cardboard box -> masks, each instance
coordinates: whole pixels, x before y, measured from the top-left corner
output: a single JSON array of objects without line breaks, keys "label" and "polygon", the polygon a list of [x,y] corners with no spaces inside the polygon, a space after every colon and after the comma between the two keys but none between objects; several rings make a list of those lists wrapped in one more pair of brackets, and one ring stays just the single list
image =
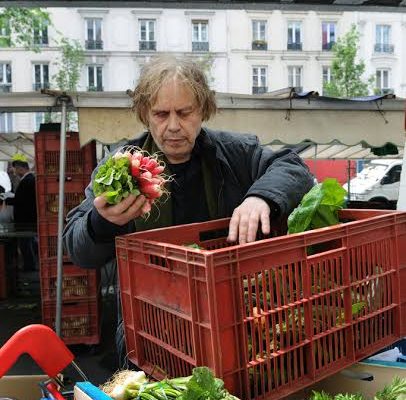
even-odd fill
[{"label": "cardboard box", "polygon": [[19,376],[5,375],[0,380],[0,398],[3,397],[9,398],[17,400],[37,400],[41,399],[41,390],[37,383],[50,379],[45,375],[35,375],[29,376],[23,375]]}]

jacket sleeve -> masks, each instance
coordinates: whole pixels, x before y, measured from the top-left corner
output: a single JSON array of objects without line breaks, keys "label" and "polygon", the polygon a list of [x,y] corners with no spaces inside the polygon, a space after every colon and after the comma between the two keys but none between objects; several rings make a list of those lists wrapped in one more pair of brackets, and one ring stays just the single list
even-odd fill
[{"label": "jacket sleeve", "polygon": [[280,212],[280,216],[287,217],[300,202],[302,198],[311,188],[314,184],[314,178],[307,167],[299,156],[295,152],[290,149],[284,149],[277,152],[272,151],[269,147],[261,146],[257,138],[255,137],[248,153],[251,155],[249,160],[250,164],[251,178],[253,182],[245,197],[254,196],[260,197],[276,205]]},{"label": "jacket sleeve", "polygon": [[92,173],[92,181],[85,190],[85,200],[78,206],[69,212],[66,219],[67,221],[63,234],[63,239],[64,245],[73,263],[84,268],[96,268],[101,267],[115,257],[115,237],[122,234],[129,233],[131,228],[131,223],[121,227],[106,220],[98,214],[97,210],[93,205],[93,201],[95,197],[92,188],[92,183],[97,170]]}]

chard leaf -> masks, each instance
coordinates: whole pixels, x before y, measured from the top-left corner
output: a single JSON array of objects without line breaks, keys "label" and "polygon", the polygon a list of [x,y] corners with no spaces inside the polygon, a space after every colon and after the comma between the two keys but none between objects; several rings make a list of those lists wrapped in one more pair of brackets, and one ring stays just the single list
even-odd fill
[{"label": "chard leaf", "polygon": [[298,207],[294,209],[288,218],[288,233],[297,233],[312,229],[334,225],[339,223],[338,214],[338,210],[342,208],[345,204],[346,189],[345,191],[336,179],[328,178],[316,185],[307,193],[306,193]]}]

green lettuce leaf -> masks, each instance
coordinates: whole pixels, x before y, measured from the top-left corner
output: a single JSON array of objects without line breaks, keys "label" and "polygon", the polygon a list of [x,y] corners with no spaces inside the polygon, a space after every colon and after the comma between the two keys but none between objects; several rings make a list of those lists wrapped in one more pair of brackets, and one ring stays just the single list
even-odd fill
[{"label": "green lettuce leaf", "polygon": [[338,182],[335,178],[326,178],[323,182],[316,185],[303,197],[298,207],[294,209],[288,218],[288,233],[297,233],[312,229],[335,225],[339,223],[338,214],[338,210],[344,207],[345,203],[346,191]]}]

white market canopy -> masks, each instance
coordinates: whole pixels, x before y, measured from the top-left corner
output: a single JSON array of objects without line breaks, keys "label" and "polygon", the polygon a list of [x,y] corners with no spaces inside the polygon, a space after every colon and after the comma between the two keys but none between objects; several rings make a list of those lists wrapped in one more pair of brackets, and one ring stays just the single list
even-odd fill
[{"label": "white market canopy", "polygon": [[[298,97],[289,98],[285,95],[246,95],[218,93],[217,98],[220,112],[206,124],[210,127],[238,132],[248,132],[257,134],[263,144],[277,148],[287,145],[296,145],[309,140],[315,144],[300,154],[305,158],[368,158],[375,157],[369,147],[380,147],[390,142],[397,146],[400,154],[389,156],[402,158],[405,141],[405,99],[385,98],[372,101],[359,101],[335,99],[318,96]],[[77,110],[79,117],[79,131],[82,145],[93,139],[107,144],[114,143],[124,139],[135,137],[145,129],[137,120],[130,108],[132,99],[124,92],[76,92],[68,94],[71,100],[70,110]],[[37,92],[31,93],[8,93],[0,94],[0,112],[10,112],[59,111],[59,98]]]}]

